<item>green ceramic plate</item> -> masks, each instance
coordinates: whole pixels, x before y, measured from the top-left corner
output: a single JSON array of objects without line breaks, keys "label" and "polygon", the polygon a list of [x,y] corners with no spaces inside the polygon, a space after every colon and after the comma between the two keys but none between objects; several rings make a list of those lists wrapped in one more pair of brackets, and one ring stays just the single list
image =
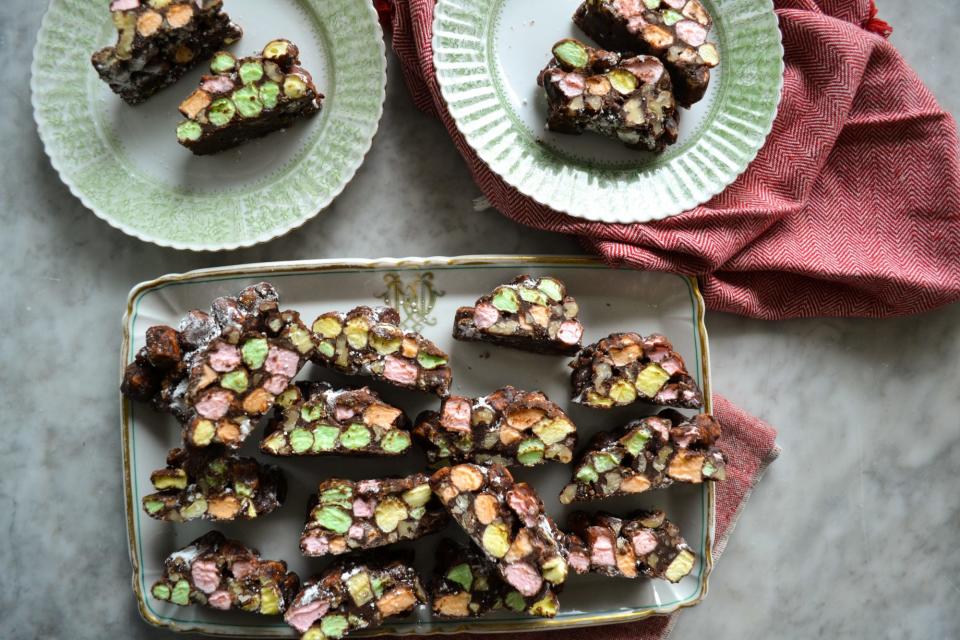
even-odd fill
[{"label": "green ceramic plate", "polygon": [[755,157],[771,129],[780,99],[784,69],[781,36],[771,0],[702,0],[716,21],[710,37],[721,49],[721,65],[712,71],[712,81],[705,99],[689,110],[681,109],[679,142],[660,155],[628,150],[617,142],[594,135],[573,136],[551,133],[544,129],[546,107],[542,89],[535,84],[538,72],[548,63],[553,42],[569,36],[589,41],[570,20],[580,0],[439,0],[435,14],[433,43],[434,61],[441,90],[460,132],[489,167],[520,192],[556,210],[585,219],[619,223],[642,222],[675,215],[709,200],[733,182]]},{"label": "green ceramic plate", "polygon": [[159,245],[196,250],[226,250],[267,241],[296,228],[330,204],[352,178],[369,149],[381,116],[385,93],[386,69],[383,36],[370,0],[225,0],[225,10],[244,28],[245,36],[231,48],[244,56],[259,50],[271,39],[284,36],[299,44],[303,66],[312,72],[319,90],[326,95],[322,112],[313,119],[216,156],[196,157],[177,143],[174,130],[181,119],[177,105],[197,87],[204,64],[141,106],[128,107],[100,81],[88,60],[94,49],[114,43],[117,36],[109,17],[107,0],[53,0],[42,24],[34,54],[31,85],[35,118],[48,155],[66,185],[96,215],[128,234]]}]

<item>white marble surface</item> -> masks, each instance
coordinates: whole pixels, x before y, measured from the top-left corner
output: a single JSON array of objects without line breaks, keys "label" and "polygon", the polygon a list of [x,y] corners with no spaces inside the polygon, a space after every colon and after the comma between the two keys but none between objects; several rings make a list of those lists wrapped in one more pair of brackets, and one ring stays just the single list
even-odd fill
[{"label": "white marble surface", "polygon": [[[127,290],[136,282],[163,273],[205,266],[274,259],[513,252],[569,253],[579,251],[575,240],[517,227],[495,212],[473,213],[470,200],[479,194],[440,126],[412,109],[392,59],[387,114],[371,155],[355,181],[331,209],[291,236],[254,249],[214,255],[180,253],[143,244],[109,228],[84,209],[60,183],[43,154],[29,114],[28,61],[45,2],[7,0],[0,4],[0,114],[0,251],[6,302],[0,309],[0,409],[5,439],[0,454],[0,635],[4,638],[169,638],[140,621],[131,596],[120,490],[120,447],[116,390],[120,319]],[[960,305],[918,317],[883,321],[821,320],[770,323],[713,313],[708,317],[716,388],[740,405],[778,426],[784,453],[757,490],[715,572],[706,603],[681,615],[675,639],[806,638],[960,638],[960,483]],[[947,107],[960,114],[960,71],[951,56],[960,18],[960,4],[952,0],[897,4],[881,0],[882,13],[897,29],[893,39]]]}]

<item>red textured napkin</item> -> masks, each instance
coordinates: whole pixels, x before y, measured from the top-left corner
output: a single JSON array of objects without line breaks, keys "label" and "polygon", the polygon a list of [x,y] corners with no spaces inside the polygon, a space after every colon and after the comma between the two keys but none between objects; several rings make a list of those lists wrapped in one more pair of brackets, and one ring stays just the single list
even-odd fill
[{"label": "red textured napkin", "polygon": [[[713,398],[713,414],[720,422],[723,428],[719,446],[728,457],[727,480],[717,483],[717,501],[714,558],[715,562],[723,551],[739,516],[755,485],[759,482],[767,468],[779,456],[780,450],[775,442],[777,430],[762,421],[740,410],[723,397],[715,394]],[[523,633],[522,640],[664,640],[669,634],[679,613],[668,616],[660,616],[633,623],[555,631]],[[505,635],[471,634],[455,634],[447,637],[453,640],[503,639]]]},{"label": "red textured napkin", "polygon": [[783,100],[771,136],[748,171],[721,195],[682,215],[647,224],[619,225],[588,222],[558,213],[519,194],[483,164],[458,133],[441,96],[434,73],[431,44],[434,0],[393,0],[393,43],[414,101],[420,109],[441,118],[487,199],[506,216],[531,227],[579,235],[587,247],[601,254],[611,265],[698,275],[708,308],[768,319],[829,315],[883,317],[922,312],[960,299],[960,163],[955,121],[944,112],[892,45],[882,38],[891,31],[868,0],[775,0],[786,51],[786,73]]}]

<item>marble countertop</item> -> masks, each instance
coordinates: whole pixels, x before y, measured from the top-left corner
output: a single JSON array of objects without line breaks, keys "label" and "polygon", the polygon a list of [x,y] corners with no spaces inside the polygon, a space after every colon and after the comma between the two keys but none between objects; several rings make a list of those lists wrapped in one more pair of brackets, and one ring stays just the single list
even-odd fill
[{"label": "marble countertop", "polygon": [[[225,264],[283,259],[490,253],[575,253],[581,250],[573,239],[518,227],[494,211],[474,212],[471,200],[480,194],[440,125],[413,109],[392,58],[385,118],[372,151],[356,179],[330,209],[292,235],[254,249],[219,254],[182,253],[141,243],[100,222],[66,191],[44,155],[31,118],[28,81],[30,54],[46,2],[7,0],[0,4],[0,107],[0,225],[6,303],[0,307],[0,407],[5,441],[0,453],[0,571],[0,636],[7,638],[172,638],[140,621],[132,598],[122,510],[117,375],[120,321],[128,289],[135,283],[164,273]],[[714,573],[707,601],[681,615],[672,638],[706,640],[750,638],[960,638],[960,493],[960,304],[920,317],[878,321],[837,319],[767,322],[720,314],[708,314],[715,388],[742,407],[778,427],[783,454],[754,493]],[[960,13],[956,0],[930,0],[922,5],[880,1],[883,16],[897,28],[893,40],[947,108],[960,115],[960,67],[952,59]]]}]

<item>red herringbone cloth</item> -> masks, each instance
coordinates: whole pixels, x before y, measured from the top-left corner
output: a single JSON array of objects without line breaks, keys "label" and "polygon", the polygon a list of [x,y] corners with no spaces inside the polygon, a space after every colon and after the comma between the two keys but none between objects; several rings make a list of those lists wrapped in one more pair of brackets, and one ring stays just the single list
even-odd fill
[{"label": "red herringbone cloth", "polygon": [[682,215],[647,224],[617,225],[578,220],[533,202],[510,187],[481,162],[459,134],[443,102],[434,74],[431,43],[434,0],[395,0],[392,41],[414,100],[420,109],[441,118],[487,199],[501,212],[519,222],[539,229],[575,234],[613,265],[697,275],[709,308],[768,319],[829,315],[883,317],[923,312],[960,299],[960,164],[956,126],[891,44],[871,31],[883,31],[868,0],[775,0],[786,50],[786,73],[783,100],[771,136],[748,171],[721,195]]},{"label": "red herringbone cloth", "polygon": [[[743,507],[767,468],[781,452],[775,442],[776,432],[772,427],[739,409],[721,396],[713,394],[713,414],[722,424],[722,435],[719,445],[728,458],[727,479],[717,484],[716,539],[714,547],[714,560],[718,558],[723,551]],[[640,622],[558,631],[523,633],[522,640],[664,640],[672,628],[678,613],[668,616],[654,617]],[[459,634],[446,637],[452,640],[501,640],[506,635]]]}]

